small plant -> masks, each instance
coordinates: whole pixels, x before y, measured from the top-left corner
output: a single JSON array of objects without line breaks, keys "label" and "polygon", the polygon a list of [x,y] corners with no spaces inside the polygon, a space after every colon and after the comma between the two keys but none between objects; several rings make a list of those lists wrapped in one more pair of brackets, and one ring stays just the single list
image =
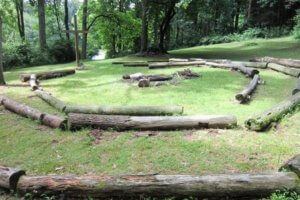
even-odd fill
[{"label": "small plant", "polygon": [[300,198],[300,194],[295,193],[297,192],[293,192],[286,190],[284,191],[278,191],[271,195],[272,196],[268,199],[271,200],[299,200]]}]

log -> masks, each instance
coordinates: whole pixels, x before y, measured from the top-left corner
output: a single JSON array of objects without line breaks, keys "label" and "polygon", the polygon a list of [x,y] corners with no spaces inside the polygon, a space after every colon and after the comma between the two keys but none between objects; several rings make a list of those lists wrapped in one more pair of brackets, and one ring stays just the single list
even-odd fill
[{"label": "log", "polygon": [[[61,77],[69,75],[75,74],[75,70],[59,70],[61,71],[56,71],[46,72],[36,73],[36,78],[39,80],[43,80],[55,78]],[[20,79],[22,82],[26,82],[30,80],[30,78],[31,74],[22,74],[20,75]]]},{"label": "log", "polygon": [[4,98],[3,104],[6,109],[11,111],[24,117],[29,118],[33,120],[36,120],[41,121],[44,115],[43,113],[36,109],[30,107],[24,104],[22,104],[16,101],[6,98],[5,100]]},{"label": "log", "polygon": [[247,67],[253,68],[257,68],[266,69],[267,67],[267,63],[265,62],[249,62],[235,61],[230,62],[235,65],[243,65]]},{"label": "log", "polygon": [[137,73],[129,75],[125,75],[124,74],[123,79],[129,79],[138,80],[144,77],[145,75],[141,73]]},{"label": "log", "polygon": [[36,95],[53,107],[62,112],[64,112],[64,111],[66,107],[65,103],[58,99],[54,97],[50,94],[44,91],[40,90],[36,90],[35,93]]},{"label": "log", "polygon": [[243,65],[239,65],[233,64],[233,69],[237,70],[246,75],[252,78],[255,76],[253,75],[259,74],[259,71],[258,70],[253,68],[249,68]]},{"label": "log", "polygon": [[250,61],[266,62],[269,63],[274,63],[282,65],[296,68],[300,68],[300,60],[292,59],[279,58],[269,57],[264,57],[260,58],[255,58]]},{"label": "log", "polygon": [[42,124],[52,128],[60,129],[65,130],[67,129],[67,120],[63,118],[53,115],[52,115],[45,113],[42,119]]},{"label": "log", "polygon": [[205,62],[205,65],[208,66],[215,68],[231,69],[233,69],[233,65],[228,63],[223,63],[209,62]]},{"label": "log", "polygon": [[133,116],[127,116],[115,115],[111,116],[107,115],[102,115],[80,114],[70,113],[68,116],[69,121],[69,125],[72,130],[76,130],[84,127],[88,127],[104,129],[112,128],[120,131],[127,130],[165,130],[188,129],[211,128],[231,128],[237,124],[237,120],[235,116],[170,116],[158,117],[160,116],[147,117],[143,116],[139,117]]},{"label": "log", "polygon": [[126,67],[138,67],[147,66],[148,68],[148,62],[129,62],[122,64]]},{"label": "log", "polygon": [[189,59],[175,58],[171,58],[170,57],[169,62],[189,62]]},{"label": "log", "polygon": [[192,61],[190,62],[164,62],[150,63],[149,65],[149,69],[154,69],[167,68],[176,67],[193,66],[200,66],[205,64],[205,62],[203,61]]},{"label": "log", "polygon": [[7,97],[0,95],[0,105],[2,105],[4,100],[7,98]]},{"label": "log", "polygon": [[71,106],[67,105],[65,111],[67,113],[75,113],[90,114],[111,115],[124,115],[143,116],[164,115],[179,115],[183,113],[184,108],[181,106]]},{"label": "log", "polygon": [[145,75],[141,73],[134,73],[136,74],[129,75],[125,75],[124,74],[123,79],[127,80],[126,79],[136,80],[138,81],[142,79],[148,79],[150,81],[167,81],[172,79],[173,78],[172,76],[164,75]]},{"label": "log", "polygon": [[296,173],[300,179],[300,154],[299,154],[295,156],[286,162],[285,164],[280,167],[279,171],[290,171]]},{"label": "log", "polygon": [[235,98],[241,103],[248,102],[246,101],[250,100],[250,96],[254,91],[259,83],[260,78],[259,75],[256,74],[253,78],[249,85],[244,89],[241,93],[237,94]]},{"label": "log", "polygon": [[299,179],[295,173],[291,172],[275,172],[273,173],[249,174],[225,174],[200,176],[186,175],[138,175],[116,176],[85,176],[81,177],[71,176],[24,176],[20,178],[18,185],[18,191],[23,194],[27,193],[34,194],[36,198],[41,195],[54,196],[70,199],[83,199],[87,198],[112,199],[116,198],[121,199],[137,199],[147,197],[151,197],[166,198],[171,197],[184,198],[197,197],[200,199],[212,198],[217,199],[260,199],[266,197],[279,190],[287,189],[293,191],[299,191]]},{"label": "log", "polygon": [[139,79],[138,86],[139,87],[143,88],[146,87],[150,87],[150,80],[145,78],[144,78],[140,80]]},{"label": "log", "polygon": [[7,190],[11,190],[15,191],[20,177],[23,175],[25,175],[25,171],[21,170],[13,169],[14,168],[1,167],[0,165],[0,188],[3,188]]},{"label": "log", "polygon": [[298,93],[299,91],[300,93],[300,79],[299,77],[296,83],[296,85],[292,92],[292,95],[294,95]]},{"label": "log", "polygon": [[300,76],[300,69],[297,69],[286,67],[282,65],[274,63],[268,63],[268,68],[269,68],[276,71],[281,72],[285,74],[299,78]]},{"label": "log", "polygon": [[36,74],[32,74],[30,77],[29,84],[30,86],[32,91],[34,91],[38,89],[39,89],[39,85]]},{"label": "log", "polygon": [[255,116],[251,117],[245,121],[245,125],[248,129],[256,131],[261,131],[266,129],[271,123],[276,122],[283,118],[284,115],[290,112],[295,109],[296,106],[300,104],[300,93],[297,93],[297,94],[283,101],[274,107],[262,113]]}]

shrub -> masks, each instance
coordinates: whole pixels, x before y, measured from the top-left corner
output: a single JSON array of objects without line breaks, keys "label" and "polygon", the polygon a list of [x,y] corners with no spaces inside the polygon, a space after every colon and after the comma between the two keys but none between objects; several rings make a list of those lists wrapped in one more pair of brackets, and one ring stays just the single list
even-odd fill
[{"label": "shrub", "polygon": [[295,192],[283,191],[284,192],[280,191],[275,192],[277,193],[272,194],[270,198],[268,199],[271,200],[298,200],[300,199],[300,195]]},{"label": "shrub", "polygon": [[51,45],[49,45],[48,50],[48,52],[50,56],[54,63],[63,63],[73,61],[76,59],[74,47],[73,49],[72,41],[71,43],[70,41],[63,39],[59,40],[57,40]]},{"label": "shrub", "polygon": [[300,39],[300,10],[298,10],[297,13],[298,13],[295,18],[295,22],[296,24],[293,31],[293,35],[296,39]]}]

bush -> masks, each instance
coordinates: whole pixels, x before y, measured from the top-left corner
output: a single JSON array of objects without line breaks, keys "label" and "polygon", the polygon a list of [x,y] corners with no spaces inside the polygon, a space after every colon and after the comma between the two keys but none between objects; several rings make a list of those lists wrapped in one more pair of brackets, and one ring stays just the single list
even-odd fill
[{"label": "bush", "polygon": [[61,40],[57,40],[51,45],[49,45],[48,52],[51,58],[54,62],[55,63],[62,63],[74,61],[76,58],[75,52],[73,47],[72,42],[62,39]]},{"label": "bush", "polygon": [[298,200],[300,199],[300,195],[295,192],[285,191],[277,191],[276,193],[272,194],[270,198],[268,199],[271,200]]},{"label": "bush", "polygon": [[295,18],[295,22],[296,24],[293,31],[293,35],[296,39],[300,39],[300,10],[298,10],[297,13],[298,13]]}]

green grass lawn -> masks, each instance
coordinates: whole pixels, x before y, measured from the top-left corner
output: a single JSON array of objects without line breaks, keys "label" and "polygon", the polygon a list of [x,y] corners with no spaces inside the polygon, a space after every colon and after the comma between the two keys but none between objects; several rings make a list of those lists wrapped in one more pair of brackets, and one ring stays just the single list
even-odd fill
[{"label": "green grass lawn", "polygon": [[[127,68],[120,65],[111,65],[112,60],[84,62],[88,70],[78,71],[75,75],[62,78],[43,81],[42,87],[60,99],[70,104],[91,105],[179,105],[184,106],[184,115],[211,114],[232,114],[237,116],[239,126],[233,130],[198,130],[167,132],[162,132],[160,136],[150,137],[136,137],[134,132],[97,131],[85,130],[77,132],[63,132],[59,130],[52,130],[28,119],[23,118],[9,112],[0,107],[0,165],[12,166],[28,170],[30,174],[122,174],[145,173],[179,174],[197,174],[231,172],[247,172],[276,171],[282,163],[300,151],[300,113],[288,116],[276,128],[264,133],[248,132],[243,126],[244,120],[251,115],[269,108],[289,96],[297,79],[269,70],[261,70],[261,77],[267,84],[259,86],[250,103],[245,105],[241,105],[235,102],[234,97],[240,91],[251,81],[239,73],[206,67],[192,69],[202,75],[200,79],[186,80],[177,85],[172,85],[153,88],[139,88],[135,85],[127,83],[121,80],[122,75],[140,72],[147,74],[171,74],[180,69],[166,69],[150,71],[146,68]],[[256,40],[239,43],[232,43],[172,51],[170,56],[190,57],[223,58],[238,60],[247,60],[254,56],[261,56],[266,55],[296,58],[300,58],[300,43],[289,38],[281,38],[269,40]],[[19,74],[51,70],[65,69],[74,67],[74,63],[69,64],[45,66],[20,69],[5,73],[9,87],[0,87],[0,94],[4,94],[34,107],[53,114],[62,115],[35,96],[28,87],[20,87]],[[123,60],[141,60],[141,58],[127,57]],[[101,135],[101,140],[95,140],[94,134]]]}]

